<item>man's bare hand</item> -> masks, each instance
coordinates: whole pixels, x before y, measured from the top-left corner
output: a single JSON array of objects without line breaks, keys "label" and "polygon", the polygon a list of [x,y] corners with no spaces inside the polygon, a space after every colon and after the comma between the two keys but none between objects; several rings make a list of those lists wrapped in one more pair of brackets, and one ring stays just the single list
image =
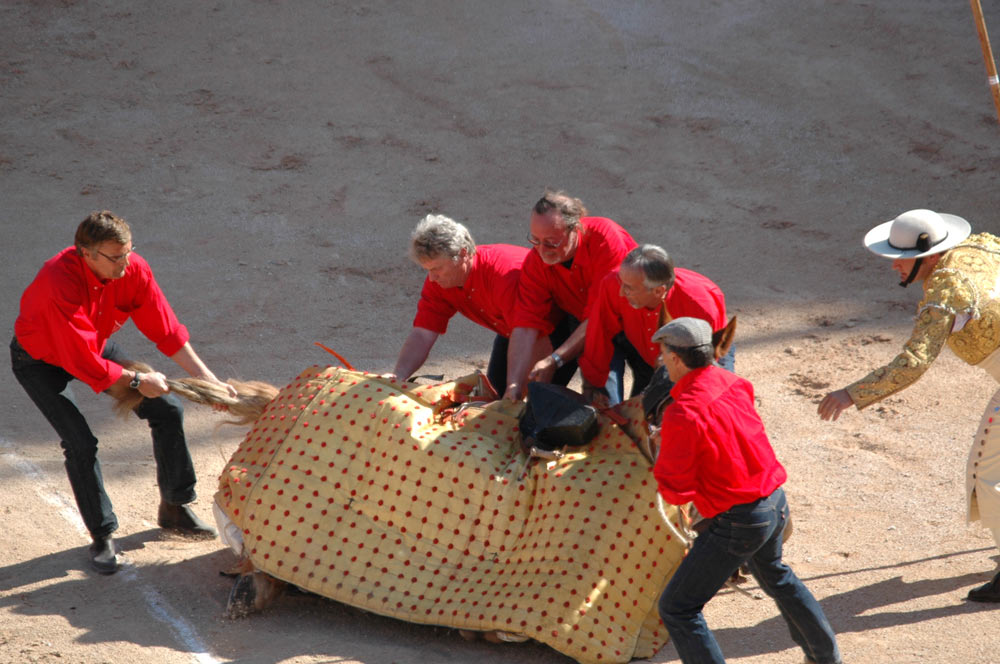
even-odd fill
[{"label": "man's bare hand", "polygon": [[590,403],[594,407],[598,409],[604,409],[610,407],[610,399],[608,395],[600,391],[596,391]]},{"label": "man's bare hand", "polygon": [[823,420],[837,420],[840,414],[848,408],[854,405],[853,401],[846,390],[842,389],[827,394],[818,406],[818,413]]},{"label": "man's bare hand", "polygon": [[609,407],[610,401],[608,395],[601,390],[587,383],[584,383],[582,392],[585,402],[598,409],[603,409]]},{"label": "man's bare hand", "polygon": [[536,363],[528,375],[528,382],[537,382],[550,383],[557,368],[555,362],[551,356],[547,356]]},{"label": "man's bare hand", "polygon": [[[226,390],[229,397],[236,399],[239,397],[238,392],[234,386],[228,383],[224,383],[216,379],[216,382],[223,386]],[[213,410],[220,412],[226,412],[229,410],[229,406],[224,404],[217,404],[212,405]]]},{"label": "man's bare hand", "polygon": [[140,373],[140,380],[138,390],[144,397],[151,398],[157,398],[162,396],[170,391],[165,375],[159,372]]}]

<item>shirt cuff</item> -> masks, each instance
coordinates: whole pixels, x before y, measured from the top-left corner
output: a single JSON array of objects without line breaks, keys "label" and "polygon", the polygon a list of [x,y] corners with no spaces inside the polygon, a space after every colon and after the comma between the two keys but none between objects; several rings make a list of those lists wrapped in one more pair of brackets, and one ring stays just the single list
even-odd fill
[{"label": "shirt cuff", "polygon": [[184,325],[180,325],[163,339],[156,344],[158,350],[166,356],[171,357],[175,354],[189,341],[190,337],[188,330]]}]

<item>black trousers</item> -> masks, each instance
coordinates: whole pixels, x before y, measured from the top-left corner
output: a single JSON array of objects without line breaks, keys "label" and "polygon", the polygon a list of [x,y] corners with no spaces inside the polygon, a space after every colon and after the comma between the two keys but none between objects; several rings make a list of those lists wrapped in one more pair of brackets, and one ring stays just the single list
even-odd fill
[{"label": "black trousers", "polygon": [[[83,521],[93,537],[106,537],[117,529],[118,523],[109,497],[105,491],[100,462],[97,456],[98,442],[75,402],[70,384],[74,377],[62,368],[33,358],[22,348],[15,338],[10,345],[12,369],[17,380],[60,437],[65,460],[65,468]],[[160,398],[144,399],[135,411],[139,418],[147,421],[151,431],[158,484],[162,500],[171,504],[187,504],[195,499],[195,473],[183,429],[183,408],[177,396],[168,394]],[[119,346],[109,340],[101,357],[120,363],[128,361]]]},{"label": "black trousers", "polygon": [[[508,368],[507,363],[507,356],[509,345],[509,338],[498,334],[494,340],[486,375],[492,386],[502,395],[506,388]],[[580,323],[574,317],[566,315],[549,336],[552,347],[556,348],[567,340]],[[557,369],[552,381],[555,384],[563,386],[567,385],[578,368],[576,359],[565,363],[563,367]]]}]

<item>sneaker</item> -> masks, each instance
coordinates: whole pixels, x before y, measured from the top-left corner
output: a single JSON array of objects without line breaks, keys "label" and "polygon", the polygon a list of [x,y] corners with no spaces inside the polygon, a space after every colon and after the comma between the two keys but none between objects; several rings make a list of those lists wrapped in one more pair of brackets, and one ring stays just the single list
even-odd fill
[{"label": "sneaker", "polygon": [[211,539],[217,537],[217,531],[199,519],[193,512],[188,505],[172,505],[161,501],[158,512],[158,525],[162,528],[174,531],[181,534],[201,539]]},{"label": "sneaker", "polygon": [[969,591],[967,598],[969,600],[979,602],[1000,602],[1000,572],[998,572],[991,581]]},{"label": "sneaker", "polygon": [[111,536],[95,538],[89,548],[92,566],[97,572],[107,575],[112,574],[118,571],[119,567],[114,543]]}]

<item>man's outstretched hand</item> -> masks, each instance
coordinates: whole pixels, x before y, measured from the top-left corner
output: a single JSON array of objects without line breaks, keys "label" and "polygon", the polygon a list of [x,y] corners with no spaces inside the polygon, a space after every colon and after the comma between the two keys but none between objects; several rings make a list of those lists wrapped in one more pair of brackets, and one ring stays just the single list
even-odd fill
[{"label": "man's outstretched hand", "polygon": [[837,420],[840,414],[848,408],[854,405],[853,401],[849,394],[846,390],[842,389],[827,394],[820,403],[818,407],[818,413],[823,420]]}]

